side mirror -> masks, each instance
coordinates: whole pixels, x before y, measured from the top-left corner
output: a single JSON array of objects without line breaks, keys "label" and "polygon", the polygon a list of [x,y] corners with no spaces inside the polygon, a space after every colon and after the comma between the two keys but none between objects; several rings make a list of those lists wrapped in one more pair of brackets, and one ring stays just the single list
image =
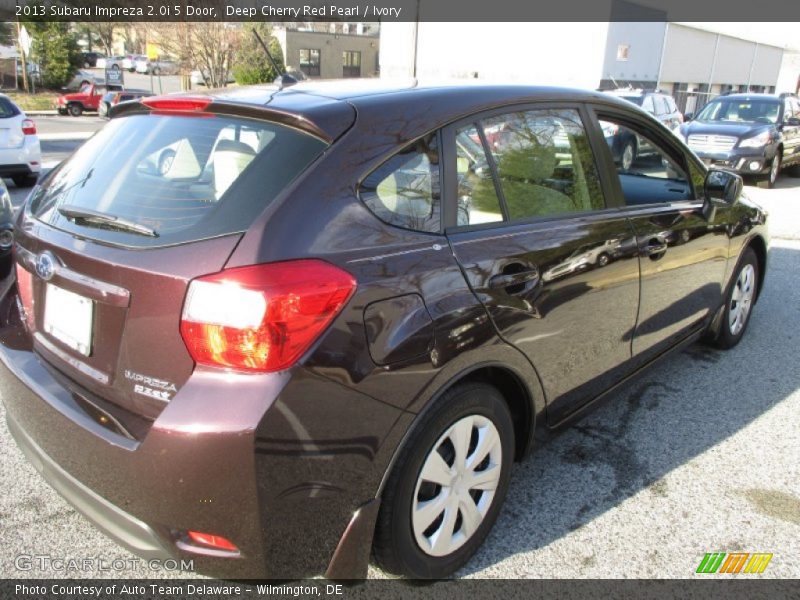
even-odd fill
[{"label": "side mirror", "polygon": [[800,126],[800,118],[796,117],[789,117],[785,122],[786,125],[793,126]]},{"label": "side mirror", "polygon": [[686,112],[688,113],[684,113],[683,118],[684,116],[684,122],[688,122],[692,120],[694,117],[694,113],[692,112]]},{"label": "side mirror", "polygon": [[710,221],[714,219],[717,205],[731,205],[735,203],[739,197],[743,189],[743,181],[740,176],[732,172],[724,170],[711,168],[707,173],[704,182],[703,191],[704,199],[703,210],[703,214],[706,219]]}]

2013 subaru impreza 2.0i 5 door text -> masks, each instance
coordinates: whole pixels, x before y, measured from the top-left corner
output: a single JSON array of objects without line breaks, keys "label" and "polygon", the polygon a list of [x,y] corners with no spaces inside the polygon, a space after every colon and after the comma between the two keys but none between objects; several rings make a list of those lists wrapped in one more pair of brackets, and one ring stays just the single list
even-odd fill
[{"label": "2013 subaru impreza 2.0i 5 door text", "polygon": [[[287,88],[259,87],[194,96],[152,97],[114,107],[108,124],[35,187],[16,222],[15,283],[0,305],[0,379],[10,431],[33,464],[63,496],[117,542],[142,556],[192,558],[198,571],[224,577],[365,577],[370,556],[386,570],[412,577],[445,577],[464,565],[491,529],[506,495],[512,463],[531,452],[534,438],[573,419],[595,400],[670,350],[702,338],[727,349],[742,338],[765,277],[768,242],[764,212],[745,198],[738,175],[706,168],[665,126],[629,103],[599,93],[519,86],[396,87],[310,83]],[[604,134],[610,125],[649,149],[624,169],[615,164]]]}]

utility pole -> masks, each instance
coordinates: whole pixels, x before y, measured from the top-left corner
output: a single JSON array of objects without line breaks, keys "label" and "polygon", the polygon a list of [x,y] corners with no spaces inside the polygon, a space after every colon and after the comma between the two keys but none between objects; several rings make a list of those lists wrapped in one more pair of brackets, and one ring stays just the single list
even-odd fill
[{"label": "utility pole", "polygon": [[18,45],[20,52],[22,60],[22,70],[23,86],[25,91],[28,92],[27,71],[27,67],[26,54],[24,50],[20,41],[20,35],[21,31],[18,19],[16,23],[17,31],[17,37]]}]

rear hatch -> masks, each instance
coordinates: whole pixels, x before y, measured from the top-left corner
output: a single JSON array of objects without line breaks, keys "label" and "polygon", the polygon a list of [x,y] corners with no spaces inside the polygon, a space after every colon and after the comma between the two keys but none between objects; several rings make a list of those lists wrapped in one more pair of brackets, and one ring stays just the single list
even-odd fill
[{"label": "rear hatch", "polygon": [[35,351],[51,366],[90,393],[83,398],[95,396],[148,418],[154,419],[190,376],[194,365],[180,334],[181,312],[188,284],[193,278],[221,270],[239,240],[258,214],[327,147],[325,142],[306,133],[272,122],[205,113],[155,111],[112,120],[32,192],[20,220],[16,253],[18,285],[26,330]]}]

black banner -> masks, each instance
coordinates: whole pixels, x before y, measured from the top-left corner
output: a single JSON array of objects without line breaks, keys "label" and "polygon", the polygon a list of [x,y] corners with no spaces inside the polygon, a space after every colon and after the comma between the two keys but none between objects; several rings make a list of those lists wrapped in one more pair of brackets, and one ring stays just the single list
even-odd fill
[{"label": "black banner", "polygon": [[676,21],[777,22],[800,21],[800,3],[783,0],[661,0],[561,0],[490,0],[237,0],[0,0],[0,14],[3,20],[98,21],[124,22],[129,21],[271,21],[275,22],[298,21],[396,22],[401,21],[463,22],[634,21]]},{"label": "black banner", "polygon": [[4,599],[59,599],[68,600],[97,598],[102,600],[189,599],[205,600],[258,598],[285,599],[318,598],[328,600],[406,599],[413,600],[461,600],[465,598],[485,598],[555,600],[575,600],[600,599],[637,600],[671,598],[745,600],[780,600],[799,597],[800,583],[790,580],[755,580],[742,578],[707,580],[470,580],[439,581],[375,580],[353,583],[312,579],[299,581],[243,582],[204,580],[0,580],[0,596]]}]

